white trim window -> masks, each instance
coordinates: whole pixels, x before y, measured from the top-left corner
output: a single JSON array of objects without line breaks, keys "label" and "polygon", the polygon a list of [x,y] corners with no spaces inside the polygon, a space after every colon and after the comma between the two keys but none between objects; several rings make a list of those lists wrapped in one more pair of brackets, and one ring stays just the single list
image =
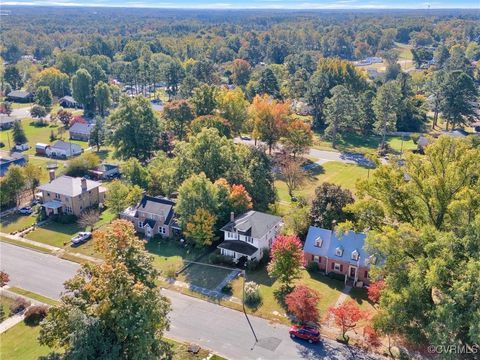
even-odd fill
[{"label": "white trim window", "polygon": [[138,221],[138,226],[139,228],[143,228],[144,225],[142,221]]},{"label": "white trim window", "polygon": [[315,262],[319,263],[320,261],[320,257],[316,255],[314,255],[314,262]]},{"label": "white trim window", "polygon": [[158,232],[163,235],[166,234],[166,230],[165,227],[161,226],[158,228]]},{"label": "white trim window", "polygon": [[335,252],[336,256],[340,256],[339,257],[343,256],[343,251],[344,251],[342,247],[337,247]]},{"label": "white trim window", "polygon": [[317,237],[315,240],[315,244],[314,245],[315,247],[319,247],[319,248],[321,247],[323,243],[323,239],[321,237]]},{"label": "white trim window", "polygon": [[338,263],[334,263],[334,271],[340,272],[341,270],[341,265]]},{"label": "white trim window", "polygon": [[359,259],[359,252],[356,250],[354,250],[351,255],[352,260],[358,261]]}]

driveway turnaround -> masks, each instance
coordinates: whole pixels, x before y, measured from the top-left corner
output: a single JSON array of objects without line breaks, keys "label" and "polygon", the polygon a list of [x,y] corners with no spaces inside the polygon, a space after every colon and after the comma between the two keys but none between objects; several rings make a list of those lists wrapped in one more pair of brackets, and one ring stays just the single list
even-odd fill
[{"label": "driveway turnaround", "polygon": [[[289,360],[300,359],[335,359],[339,360],[356,359],[374,359],[378,358],[352,347],[348,347],[330,340],[323,340],[318,344],[309,344],[303,341],[297,341],[290,339],[287,326],[276,324],[254,316],[249,316],[253,328],[258,338],[256,342],[244,314],[241,312],[169,290],[162,289],[162,293],[170,299],[172,304],[172,311],[169,315],[171,322],[170,329],[166,335],[176,340],[197,344],[232,360],[261,359]],[[63,289],[63,282],[74,275],[79,266],[75,263],[6,243],[0,241],[0,268],[10,274],[10,286],[17,286],[48,297],[58,298]]]}]

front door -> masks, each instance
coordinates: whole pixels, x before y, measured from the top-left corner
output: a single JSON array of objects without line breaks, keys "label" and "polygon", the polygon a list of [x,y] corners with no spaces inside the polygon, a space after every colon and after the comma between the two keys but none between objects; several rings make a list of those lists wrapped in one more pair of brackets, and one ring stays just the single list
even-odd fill
[{"label": "front door", "polygon": [[350,267],[350,276],[351,278],[355,278],[356,272],[356,268],[354,267]]},{"label": "front door", "polygon": [[151,237],[152,235],[152,228],[148,226],[146,228],[146,235],[147,237]]}]

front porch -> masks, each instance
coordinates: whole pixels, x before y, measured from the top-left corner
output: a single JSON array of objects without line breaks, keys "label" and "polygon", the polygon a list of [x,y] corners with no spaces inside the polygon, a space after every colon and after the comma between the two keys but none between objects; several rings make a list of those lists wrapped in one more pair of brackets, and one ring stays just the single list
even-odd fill
[{"label": "front porch", "polygon": [[222,255],[232,257],[236,263],[242,258],[247,258],[245,259],[249,260],[259,259],[259,249],[252,245],[246,242],[238,240],[227,240],[216,246],[219,248]]},{"label": "front porch", "polygon": [[58,201],[57,201],[54,200],[43,203],[42,205],[45,209],[46,215],[49,216],[55,215],[63,213],[63,205],[62,203]]}]

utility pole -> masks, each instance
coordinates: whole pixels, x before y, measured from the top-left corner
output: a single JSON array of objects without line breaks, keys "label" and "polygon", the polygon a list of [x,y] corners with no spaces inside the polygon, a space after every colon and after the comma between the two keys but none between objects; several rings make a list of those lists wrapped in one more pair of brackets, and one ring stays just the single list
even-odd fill
[{"label": "utility pole", "polygon": [[242,273],[244,279],[243,284],[243,294],[242,303],[243,311],[248,323],[251,330],[255,339],[256,344],[258,341],[258,339],[251,323],[246,312],[245,305],[245,292],[246,274],[246,270],[243,270]]}]

